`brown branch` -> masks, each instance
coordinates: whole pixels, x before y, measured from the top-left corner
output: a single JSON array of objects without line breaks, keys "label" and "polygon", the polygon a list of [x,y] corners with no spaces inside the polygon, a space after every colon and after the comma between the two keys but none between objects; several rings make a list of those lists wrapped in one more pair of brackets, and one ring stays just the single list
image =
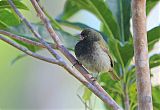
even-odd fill
[{"label": "brown branch", "polygon": [[[35,41],[31,40],[27,38],[22,37],[9,32],[2,30],[0,30],[0,34],[6,35],[7,36],[13,39],[24,42],[28,44],[42,48],[46,48],[42,43]],[[49,43],[49,44],[52,48],[57,49],[57,46],[54,44]]]},{"label": "brown branch", "polygon": [[132,0],[132,18],[133,26],[134,44],[135,57],[136,73],[137,83],[138,101],[138,110],[153,110],[152,102],[151,87],[150,74],[148,58],[147,36],[146,25],[146,0]]},{"label": "brown branch", "polygon": [[21,14],[12,1],[13,0],[8,0],[8,2],[12,8],[19,17],[27,26],[38,40],[45,46],[52,55],[56,57],[56,59],[58,59],[62,61],[64,61],[62,59],[54,49],[46,42],[45,41],[39,34],[39,33],[36,32],[30,22],[28,22],[26,18]]},{"label": "brown branch", "polygon": [[4,37],[0,35],[0,39],[9,44],[23,52],[26,53],[26,54],[31,56],[40,60],[42,60],[49,63],[61,65],[61,61],[60,63],[58,60],[45,57],[38,54],[34,53],[26,48],[21,46],[13,41]]},{"label": "brown branch", "polygon": [[[31,56],[40,60],[42,60],[46,62],[59,65],[67,70],[72,75],[81,82],[88,88],[93,91],[96,95],[99,94],[102,98],[102,99],[106,100],[106,98],[103,93],[102,93],[94,86],[85,79],[77,74],[76,75],[72,73],[76,73],[77,72],[72,70],[74,69],[72,69],[67,65],[62,62],[59,61],[55,59],[47,58],[38,54],[32,52],[26,48],[23,47],[19,45],[11,40],[4,37],[0,35],[0,39],[16,48],[25,53]],[[115,109],[113,110],[117,110],[119,109]]]},{"label": "brown branch", "polygon": [[[67,65],[66,65],[62,62],[58,61],[60,60],[45,57],[38,54],[34,53],[26,48],[18,44],[11,40],[4,37],[0,35],[0,39],[16,48],[21,51],[27,54],[28,55],[43,61],[50,63],[59,65],[64,68],[70,73],[73,74],[71,73],[76,73],[76,72],[72,70],[74,69],[72,69]],[[84,83],[90,88],[95,89],[94,86],[89,83],[85,79],[80,76],[76,75],[75,78],[78,78],[76,79],[80,80],[80,82]]]},{"label": "brown branch", "polygon": [[[35,36],[37,38],[38,38],[41,43],[47,48],[50,53],[56,57],[56,59],[62,62],[60,66],[64,67],[65,69],[75,77],[81,82],[95,94],[101,99],[111,108],[114,110],[119,110],[121,109],[115,101],[110,97],[108,93],[106,93],[104,89],[96,82],[93,85],[92,82],[93,80],[90,79],[92,76],[88,74],[87,70],[80,65],[76,65],[75,67],[79,70],[86,79],[85,79],[82,77],[77,73],[61,59],[61,58],[50,46],[49,44],[44,41],[38,33],[34,30],[32,26],[26,19],[18,10],[13,3],[12,0],[8,0],[9,3],[13,9],[16,13],[21,19],[29,28]],[[41,12],[39,15],[46,26],[51,36],[56,44],[58,49],[70,60],[72,64],[75,64],[77,62],[76,60],[62,44],[57,35],[54,31],[48,20],[45,16],[40,15],[45,13]],[[35,2],[38,7],[38,10],[42,11],[35,0],[34,1],[32,0],[33,5]],[[36,9],[37,7],[35,6],[34,8]],[[45,17],[45,19],[43,19],[41,18]]]},{"label": "brown branch", "polygon": [[[71,63],[74,64],[77,62],[74,56],[71,54],[69,52],[62,44],[58,36],[53,29],[48,19],[45,15],[43,11],[41,9],[39,5],[36,1],[37,0],[31,0],[32,4],[37,12],[37,13],[40,17],[48,31],[50,35],[54,41],[57,45],[58,48]],[[108,93],[106,93],[104,89],[99,85],[97,81],[96,80],[93,84],[92,82],[94,81],[90,79],[92,78],[90,77],[92,77],[88,72],[83,66],[77,64],[76,66],[75,64],[76,69],[91,83],[102,93],[103,93],[103,94],[105,97],[101,97],[99,94],[95,93],[98,97],[99,97],[108,105],[113,109],[118,110],[116,109],[120,109],[120,108],[116,102],[110,97]],[[104,98],[106,99],[104,100],[103,98]]]}]

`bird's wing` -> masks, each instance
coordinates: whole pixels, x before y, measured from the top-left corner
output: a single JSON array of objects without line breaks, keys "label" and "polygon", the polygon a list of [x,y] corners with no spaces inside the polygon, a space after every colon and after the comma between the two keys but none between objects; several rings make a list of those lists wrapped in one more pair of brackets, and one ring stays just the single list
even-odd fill
[{"label": "bird's wing", "polygon": [[110,59],[111,63],[111,67],[114,67],[114,62],[108,49],[106,46],[106,44],[104,40],[102,38],[100,42],[99,40],[98,43],[102,49],[103,51],[107,53]]}]

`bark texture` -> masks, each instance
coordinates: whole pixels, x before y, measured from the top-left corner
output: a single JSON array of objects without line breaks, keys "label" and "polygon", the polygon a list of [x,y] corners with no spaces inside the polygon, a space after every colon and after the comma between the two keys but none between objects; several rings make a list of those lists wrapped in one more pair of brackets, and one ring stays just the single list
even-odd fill
[{"label": "bark texture", "polygon": [[146,0],[132,0],[132,18],[133,26],[134,44],[134,49],[135,59],[136,71],[137,83],[138,101],[138,110],[153,110],[152,103],[151,87],[150,74],[149,66],[148,55],[148,48],[147,39],[146,22]]}]

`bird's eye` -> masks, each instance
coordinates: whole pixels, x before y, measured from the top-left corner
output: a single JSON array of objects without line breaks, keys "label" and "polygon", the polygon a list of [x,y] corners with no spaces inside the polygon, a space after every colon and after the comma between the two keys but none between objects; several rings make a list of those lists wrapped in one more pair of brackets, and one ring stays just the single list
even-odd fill
[{"label": "bird's eye", "polygon": [[84,36],[84,33],[81,33],[81,36]]}]

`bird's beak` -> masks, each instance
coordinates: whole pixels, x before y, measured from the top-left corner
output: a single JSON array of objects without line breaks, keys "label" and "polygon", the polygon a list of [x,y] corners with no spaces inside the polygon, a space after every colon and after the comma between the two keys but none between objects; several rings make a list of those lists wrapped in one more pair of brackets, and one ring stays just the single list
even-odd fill
[{"label": "bird's beak", "polygon": [[78,36],[80,36],[80,40],[83,40],[85,38],[81,35]]},{"label": "bird's beak", "polygon": [[84,39],[84,37],[80,34],[78,34],[74,35],[80,38],[80,41]]}]

